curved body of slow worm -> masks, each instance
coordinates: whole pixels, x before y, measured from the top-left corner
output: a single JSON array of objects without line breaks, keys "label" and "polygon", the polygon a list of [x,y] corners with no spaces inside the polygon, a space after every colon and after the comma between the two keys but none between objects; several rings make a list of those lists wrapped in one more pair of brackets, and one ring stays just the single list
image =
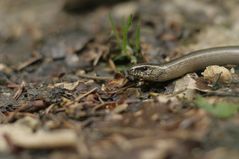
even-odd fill
[{"label": "curved body of slow worm", "polygon": [[177,59],[171,61],[167,63],[158,65],[152,64],[141,64],[131,67],[128,71],[127,69],[128,78],[134,80],[157,81],[161,82],[169,80],[180,77],[187,73],[194,72],[198,70],[200,70],[210,65],[218,65],[235,64],[239,64],[239,46],[228,46],[224,47],[219,47],[211,48],[195,51],[192,52],[188,54]]}]

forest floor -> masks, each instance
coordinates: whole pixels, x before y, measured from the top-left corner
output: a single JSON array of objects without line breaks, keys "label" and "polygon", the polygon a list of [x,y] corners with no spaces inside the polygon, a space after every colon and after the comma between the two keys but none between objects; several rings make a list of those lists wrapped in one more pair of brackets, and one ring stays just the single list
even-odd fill
[{"label": "forest floor", "polygon": [[239,37],[239,3],[235,0],[228,1],[214,0],[173,0],[169,1],[159,0],[120,1],[120,4],[110,0],[103,3],[96,0],[53,0],[36,0],[32,1],[22,0],[1,0],[0,5],[0,152],[0,158],[11,159],[15,158],[38,159],[44,158],[53,159],[65,158],[72,159],[78,158],[85,159],[135,158],[146,159],[237,159],[239,155],[239,117],[238,113],[239,101],[239,68],[235,66],[229,66],[225,68],[233,78],[228,82],[207,79],[199,72],[191,73],[177,79],[161,83],[139,83],[135,81],[129,81],[125,75],[125,71],[134,64],[143,62],[156,63],[162,63],[179,57],[194,50],[220,46],[238,45]]}]

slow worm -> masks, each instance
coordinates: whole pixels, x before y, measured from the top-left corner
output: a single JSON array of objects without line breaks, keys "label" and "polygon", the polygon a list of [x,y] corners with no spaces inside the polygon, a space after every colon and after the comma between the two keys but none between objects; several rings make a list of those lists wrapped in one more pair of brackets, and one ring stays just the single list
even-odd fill
[{"label": "slow worm", "polygon": [[218,65],[235,64],[239,64],[239,46],[228,46],[226,47],[219,47],[204,49],[196,51],[194,51],[186,55],[174,60],[170,61],[170,62],[158,65],[152,64],[139,64],[135,66],[134,66],[127,70],[128,78],[132,80],[136,80],[155,81],[161,82],[177,78],[186,74],[187,73],[193,72],[204,69],[206,67],[210,65]]}]

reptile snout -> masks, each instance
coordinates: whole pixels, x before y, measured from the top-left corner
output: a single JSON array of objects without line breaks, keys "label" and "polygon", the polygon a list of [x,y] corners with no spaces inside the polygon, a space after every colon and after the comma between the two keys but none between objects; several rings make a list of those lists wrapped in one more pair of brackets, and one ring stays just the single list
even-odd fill
[{"label": "reptile snout", "polygon": [[134,81],[135,79],[134,70],[135,69],[131,67],[132,68],[128,68],[130,69],[126,70],[125,74],[126,78],[130,80],[130,81]]}]

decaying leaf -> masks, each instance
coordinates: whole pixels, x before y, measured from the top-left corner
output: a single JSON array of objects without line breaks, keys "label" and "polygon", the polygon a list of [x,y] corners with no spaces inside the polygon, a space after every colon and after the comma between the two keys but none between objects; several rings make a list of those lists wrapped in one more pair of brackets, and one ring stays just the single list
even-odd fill
[{"label": "decaying leaf", "polygon": [[119,75],[116,75],[115,79],[111,80],[108,81],[106,85],[106,86],[108,90],[112,90],[117,89],[122,87],[127,83],[127,79],[122,76],[118,74]]},{"label": "decaying leaf", "polygon": [[207,80],[211,83],[219,82],[220,83],[224,84],[228,84],[232,82],[232,75],[228,69],[224,67],[215,65],[211,66],[208,66],[204,71],[202,74],[205,80]]},{"label": "decaying leaf", "polygon": [[194,98],[196,94],[196,90],[197,86],[196,84],[196,80],[192,78],[192,75],[188,74],[182,78],[180,78],[180,79],[176,81],[174,89],[174,94],[178,94],[176,95],[180,98],[183,98],[189,100],[195,99]]},{"label": "decaying leaf", "polygon": [[66,82],[57,83],[53,85],[49,86],[50,88],[59,87],[72,91],[72,90],[76,89],[77,85],[78,86],[80,82],[78,79],[78,81],[70,83]]},{"label": "decaying leaf", "polygon": [[[123,73],[134,64],[161,64],[183,56],[192,51],[219,46],[231,46],[237,44],[239,37],[238,4],[237,0],[224,1],[220,0],[215,1],[209,0],[174,0],[170,1],[156,0],[142,0],[138,1],[122,0],[58,0],[54,1],[44,0],[26,1],[0,0],[0,139],[0,158],[37,158],[56,159],[60,158],[85,159],[137,158],[144,159],[212,159],[239,158],[239,116],[238,112],[239,94],[239,66],[234,72],[218,68],[205,71],[205,75],[197,77],[189,74],[184,77],[163,82],[138,81],[138,82],[128,81]],[[65,8],[70,2],[76,10],[72,12]],[[228,47],[234,52],[238,52],[238,47]],[[191,100],[201,94],[205,98]],[[112,16],[111,26],[109,22],[109,12]],[[121,76],[115,76],[118,72],[122,72]],[[230,72],[234,76],[231,83]],[[222,120],[215,117],[224,118],[228,120]],[[199,66],[190,62],[194,67]],[[230,64],[226,59],[223,62]],[[180,72],[182,67],[177,67]]]}]

